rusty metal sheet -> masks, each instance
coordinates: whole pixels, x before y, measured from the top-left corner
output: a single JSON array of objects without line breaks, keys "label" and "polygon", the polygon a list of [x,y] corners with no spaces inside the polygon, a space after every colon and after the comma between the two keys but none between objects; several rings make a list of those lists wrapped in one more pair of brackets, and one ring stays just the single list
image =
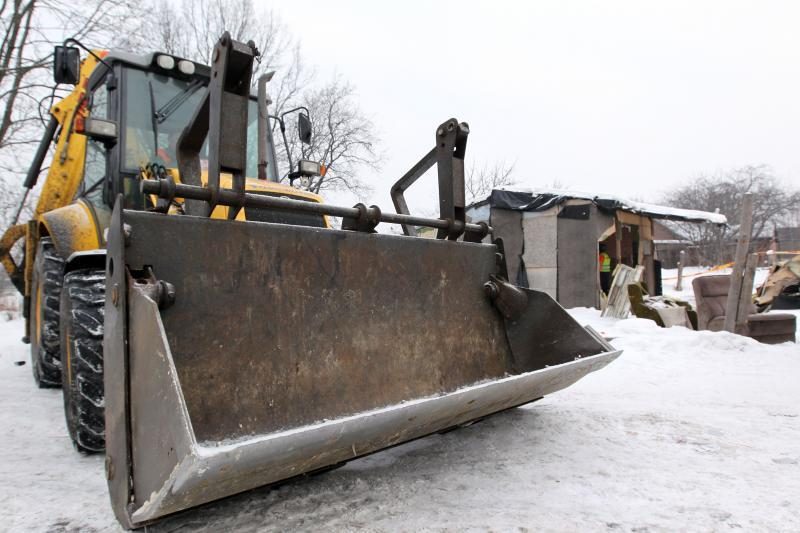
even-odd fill
[{"label": "rusty metal sheet", "polygon": [[150,265],[158,278],[175,285],[176,302],[161,315],[197,439],[201,441],[237,438],[313,423],[453,390],[465,385],[506,375],[508,348],[502,321],[487,300],[481,287],[495,268],[495,246],[254,223],[244,223],[126,211],[125,222],[131,226],[130,246],[125,250],[127,264],[134,270]]}]

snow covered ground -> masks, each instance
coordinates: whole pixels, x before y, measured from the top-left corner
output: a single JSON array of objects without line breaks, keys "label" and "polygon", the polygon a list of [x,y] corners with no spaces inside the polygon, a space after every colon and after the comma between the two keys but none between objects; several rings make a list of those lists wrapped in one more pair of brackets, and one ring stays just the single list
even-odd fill
[{"label": "snow covered ground", "polygon": [[[260,489],[185,513],[157,524],[153,531],[394,530],[562,531],[587,530],[631,531],[800,530],[800,344],[769,346],[727,333],[693,332],[682,328],[660,329],[650,321],[601,319],[596,310],[574,309],[572,315],[614,339],[612,343],[626,352],[617,361],[568,389],[523,408],[515,409],[466,428],[427,438],[361,459],[333,472],[291,482],[275,489]],[[107,497],[102,457],[82,457],[72,450],[63,421],[60,391],[34,388],[26,346],[20,343],[21,321],[0,321],[0,531],[118,531]]]}]

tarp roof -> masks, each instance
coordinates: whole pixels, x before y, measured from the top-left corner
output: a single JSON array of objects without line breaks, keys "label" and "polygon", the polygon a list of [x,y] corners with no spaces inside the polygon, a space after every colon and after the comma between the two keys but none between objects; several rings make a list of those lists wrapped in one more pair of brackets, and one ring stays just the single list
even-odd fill
[{"label": "tarp roof", "polygon": [[502,188],[493,190],[488,199],[473,204],[474,208],[486,203],[494,208],[524,211],[542,211],[547,210],[571,199],[582,199],[591,201],[603,210],[610,211],[619,210],[650,217],[656,219],[693,222],[705,222],[717,224],[727,224],[727,219],[723,214],[694,210],[683,209],[627,200],[613,195],[588,193],[555,189],[538,189]]}]

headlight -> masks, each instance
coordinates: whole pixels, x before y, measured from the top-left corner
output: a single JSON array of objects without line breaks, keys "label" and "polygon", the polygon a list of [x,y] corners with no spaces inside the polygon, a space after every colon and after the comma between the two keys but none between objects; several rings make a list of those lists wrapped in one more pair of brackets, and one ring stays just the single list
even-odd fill
[{"label": "headlight", "polygon": [[186,60],[182,60],[178,62],[178,68],[180,72],[187,75],[191,75],[195,73],[195,65],[193,62]]},{"label": "headlight", "polygon": [[165,55],[159,55],[156,60],[157,65],[163,69],[168,70],[172,70],[175,66],[175,60],[173,57]]}]

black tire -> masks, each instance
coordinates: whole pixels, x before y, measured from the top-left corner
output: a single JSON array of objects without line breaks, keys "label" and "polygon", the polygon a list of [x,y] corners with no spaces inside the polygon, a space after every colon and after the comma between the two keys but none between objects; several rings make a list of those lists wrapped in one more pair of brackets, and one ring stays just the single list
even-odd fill
[{"label": "black tire", "polygon": [[103,374],[103,345],[105,286],[105,269],[78,269],[66,274],[61,295],[61,355],[63,364],[63,391],[66,423],[69,434],[77,450],[84,453],[97,453],[105,451],[104,387]]},{"label": "black tire", "polygon": [[57,387],[61,385],[61,367],[59,341],[59,313],[64,261],[56,251],[51,238],[42,236],[37,247],[32,274],[30,324],[31,338],[31,358],[34,380],[40,388]]}]

